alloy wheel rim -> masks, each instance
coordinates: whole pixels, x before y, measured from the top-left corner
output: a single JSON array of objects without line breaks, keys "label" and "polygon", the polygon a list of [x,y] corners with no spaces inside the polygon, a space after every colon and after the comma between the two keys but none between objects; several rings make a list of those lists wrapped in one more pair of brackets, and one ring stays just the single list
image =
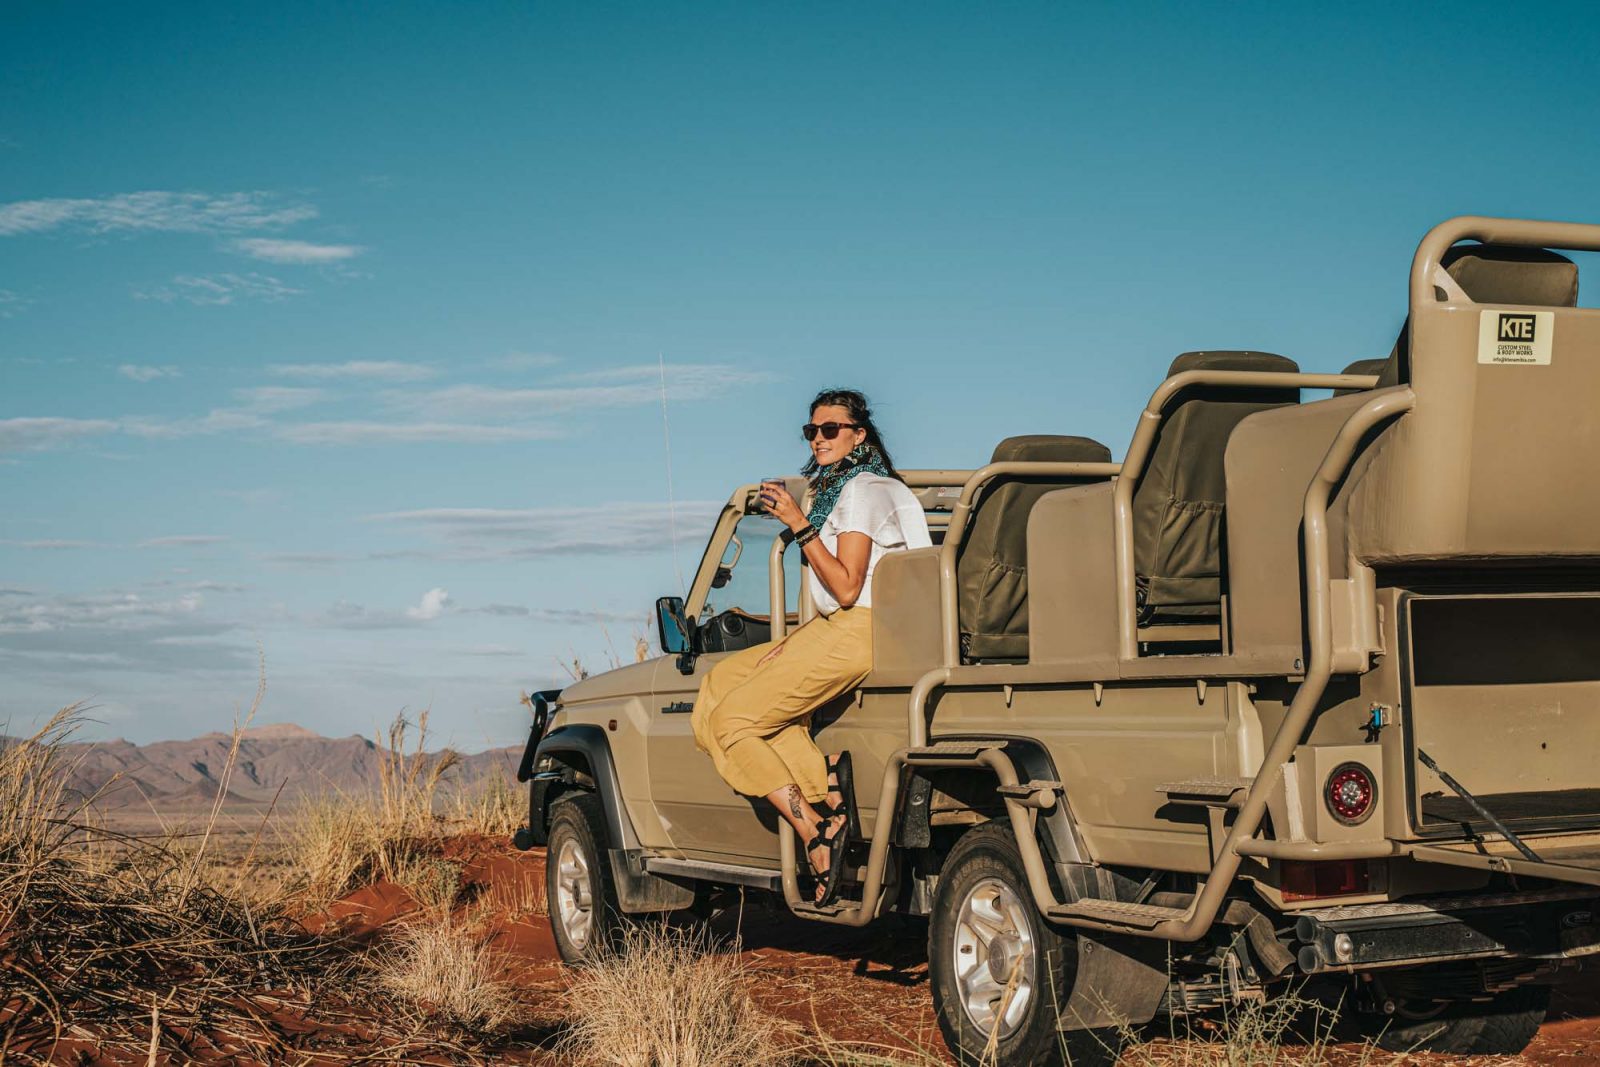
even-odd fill
[{"label": "alloy wheel rim", "polygon": [[593,928],[593,904],[587,858],[575,840],[568,838],[562,842],[557,858],[556,875],[556,902],[558,917],[567,940],[575,949],[582,950],[586,945]]},{"label": "alloy wheel rim", "polygon": [[962,1007],[972,1025],[987,1038],[997,1029],[1002,1039],[1018,1030],[1032,1005],[1036,967],[1034,937],[1023,902],[1011,887],[996,878],[985,878],[973,885],[961,902],[954,927],[952,947],[956,985]]}]

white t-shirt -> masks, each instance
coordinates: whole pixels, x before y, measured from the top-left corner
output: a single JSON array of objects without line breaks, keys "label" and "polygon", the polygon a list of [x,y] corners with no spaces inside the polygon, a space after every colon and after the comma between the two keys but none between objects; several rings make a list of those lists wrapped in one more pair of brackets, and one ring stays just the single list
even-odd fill
[{"label": "white t-shirt", "polygon": [[[870,473],[862,473],[851,479],[843,488],[836,504],[819,531],[822,544],[837,557],[838,536],[847,532],[866,533],[871,540],[870,554],[862,589],[855,602],[857,607],[870,607],[873,574],[880,559],[891,552],[930,547],[932,543],[922,505],[908,488],[898,480]],[[841,607],[822,582],[813,567],[809,576],[812,598],[820,614],[831,615]]]}]

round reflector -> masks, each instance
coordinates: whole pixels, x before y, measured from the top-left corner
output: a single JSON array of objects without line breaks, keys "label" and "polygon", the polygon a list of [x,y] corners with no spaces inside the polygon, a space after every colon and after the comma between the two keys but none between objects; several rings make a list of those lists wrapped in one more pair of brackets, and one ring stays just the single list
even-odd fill
[{"label": "round reflector", "polygon": [[1347,762],[1338,766],[1328,778],[1325,793],[1325,799],[1328,809],[1339,822],[1345,825],[1356,825],[1365,821],[1374,811],[1377,788],[1373,775],[1364,765],[1354,762]]}]

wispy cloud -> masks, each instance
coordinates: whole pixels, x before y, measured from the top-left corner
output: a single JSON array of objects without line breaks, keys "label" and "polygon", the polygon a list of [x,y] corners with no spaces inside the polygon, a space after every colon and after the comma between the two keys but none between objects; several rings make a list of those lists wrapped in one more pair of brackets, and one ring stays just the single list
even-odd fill
[{"label": "wispy cloud", "polygon": [[336,263],[354,258],[364,251],[360,246],[340,244],[322,244],[299,240],[267,238],[242,238],[232,242],[235,249],[252,258],[278,264],[301,265],[322,265]]},{"label": "wispy cloud", "polygon": [[298,409],[317,404],[328,399],[327,391],[319,387],[262,386],[233,390],[234,397],[254,411],[272,413]]},{"label": "wispy cloud", "polygon": [[513,352],[487,361],[486,365],[497,369],[513,371],[544,369],[556,365],[560,362],[560,357],[546,353]]},{"label": "wispy cloud", "polygon": [[249,670],[256,661],[250,648],[221,640],[235,625],[205,616],[203,595],[193,592],[166,599],[114,592],[95,595],[9,600],[0,605],[0,656],[16,662],[71,664],[113,670],[145,672],[169,676],[179,672],[221,670]]},{"label": "wispy cloud", "polygon": [[[418,392],[391,392],[384,398],[395,409],[426,413],[430,417],[482,419],[520,415],[536,410],[549,415],[587,409],[660,404],[663,387],[659,366],[641,365],[566,377],[566,384],[520,389],[468,384]],[[666,397],[673,402],[692,402],[713,399],[736,387],[773,380],[770,374],[725,364],[677,364],[666,367]]]},{"label": "wispy cloud", "polygon": [[149,365],[122,364],[117,367],[117,372],[120,376],[136,382],[145,383],[164,378],[174,378],[182,376],[179,367],[168,365],[157,366]]},{"label": "wispy cloud", "polygon": [[111,433],[117,429],[117,423],[109,420],[54,417],[22,417],[0,420],[0,453],[24,451],[40,451],[63,447],[87,438]]},{"label": "wispy cloud", "polygon": [[[439,508],[370,515],[365,521],[418,529],[442,544],[434,558],[467,561],[521,559],[551,556],[648,552],[667,548],[668,508],[664,503],[621,502],[594,507],[533,509]],[[680,526],[687,526],[717,512],[718,502],[693,501],[680,503],[676,510]]]},{"label": "wispy cloud", "polygon": [[363,380],[401,383],[422,381],[434,377],[438,372],[435,368],[424,364],[393,361],[350,361],[339,363],[285,364],[268,365],[267,371],[275,376],[316,380]]},{"label": "wispy cloud", "polygon": [[439,617],[444,611],[450,599],[448,592],[442,588],[434,588],[423,594],[418,605],[405,609],[405,616],[416,621],[430,621]]},{"label": "wispy cloud", "polygon": [[32,304],[32,300],[12,290],[6,289],[0,289],[0,319],[10,318],[20,313]]},{"label": "wispy cloud", "polygon": [[146,289],[136,289],[133,295],[137,299],[169,303],[181,301],[200,306],[223,306],[246,300],[276,302],[305,292],[284,283],[276,277],[255,272],[240,274],[226,272],[212,275],[177,275],[168,284]]},{"label": "wispy cloud", "polygon": [[260,191],[217,194],[195,192],[145,191],[94,198],[59,198],[18,201],[0,205],[0,237],[40,233],[63,229],[97,234],[147,232],[221,233],[280,228],[317,217],[317,209],[306,203],[284,203],[280,197]]},{"label": "wispy cloud", "polygon": [[217,434],[247,432],[268,426],[269,422],[258,414],[242,409],[218,408],[203,416],[174,419],[161,419],[131,415],[120,422],[120,430],[132,436],[151,439],[176,439]]},{"label": "wispy cloud", "polygon": [[0,541],[0,545],[28,550],[53,551],[85,549],[103,547],[99,542],[74,539],[36,539],[32,540],[8,540]]},{"label": "wispy cloud", "polygon": [[139,543],[138,548],[180,548],[213,546],[227,543],[230,539],[224,536],[212,535],[194,535],[170,535],[148,539]]},{"label": "wispy cloud", "polygon": [[476,444],[543,439],[558,436],[558,432],[548,427],[510,426],[460,423],[347,421],[303,423],[278,426],[275,433],[278,438],[292,443],[310,445],[341,445],[419,443],[455,443]]}]

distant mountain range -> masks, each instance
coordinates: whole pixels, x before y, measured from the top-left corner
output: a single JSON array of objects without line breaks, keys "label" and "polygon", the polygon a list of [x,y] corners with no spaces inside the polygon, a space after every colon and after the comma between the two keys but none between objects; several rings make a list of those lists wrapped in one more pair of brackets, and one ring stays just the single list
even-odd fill
[{"label": "distant mountain range", "polygon": [[[232,740],[230,734],[212,733],[194,739],[137,745],[125,740],[64,743],[61,754],[70,771],[69,787],[83,796],[97,796],[96,805],[110,810],[144,807],[157,811],[192,809],[213,804],[220,790]],[[298,725],[278,724],[245,730],[228,786],[227,807],[266,805],[276,797],[280,808],[323,793],[362,794],[377,788],[383,752],[372,740],[359,736],[329,739]],[[511,779],[521,755],[521,746],[490,750],[460,757],[460,763],[448,773],[451,781],[474,784],[496,775]]]}]

